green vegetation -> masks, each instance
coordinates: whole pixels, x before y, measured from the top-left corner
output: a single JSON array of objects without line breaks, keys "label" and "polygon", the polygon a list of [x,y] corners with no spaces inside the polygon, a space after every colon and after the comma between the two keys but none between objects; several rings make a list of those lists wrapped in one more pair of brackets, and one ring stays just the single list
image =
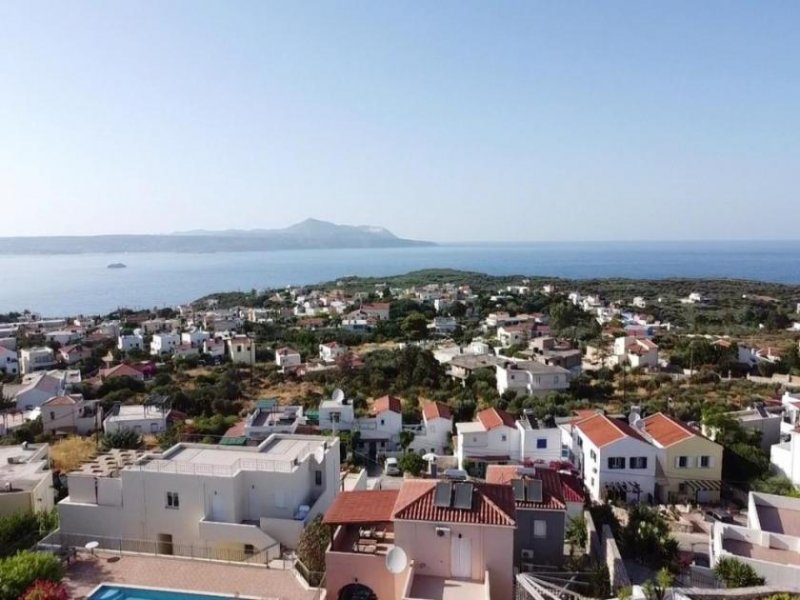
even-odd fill
[{"label": "green vegetation", "polygon": [[121,430],[119,431],[107,433],[102,436],[100,444],[103,451],[108,451],[112,449],[140,449],[143,443],[142,436],[132,430]]},{"label": "green vegetation", "polygon": [[621,530],[619,539],[622,545],[621,550],[624,555],[635,558],[639,561],[654,568],[676,568],[679,551],[678,542],[672,535],[668,524],[664,516],[657,509],[641,504],[632,507],[628,514],[628,524]]},{"label": "green vegetation", "polygon": [[398,462],[399,468],[404,472],[416,477],[420,475],[426,467],[426,462],[420,455],[413,452],[409,452],[402,455]]},{"label": "green vegetation", "polygon": [[645,596],[646,600],[664,600],[668,588],[672,586],[674,578],[670,571],[665,568],[661,568],[656,574],[655,578],[647,581],[643,584],[642,589]]},{"label": "green vegetation", "polygon": [[57,527],[58,523],[58,513],[54,510],[50,512],[42,512],[38,513],[28,512],[18,512],[0,516],[0,558],[10,556],[20,550],[32,547],[35,543]]},{"label": "green vegetation", "polygon": [[19,600],[28,589],[36,582],[41,581],[60,582],[64,574],[64,570],[58,557],[49,553],[34,552],[25,550],[0,560],[0,600]]},{"label": "green vegetation", "polygon": [[717,578],[724,583],[726,588],[736,588],[758,586],[764,584],[764,579],[758,575],[754,569],[749,565],[733,557],[721,557],[714,568],[714,573]]},{"label": "green vegetation", "polygon": [[305,575],[309,585],[318,586],[325,570],[325,551],[332,538],[331,529],[322,523],[322,515],[317,515],[306,527],[301,535],[296,551],[298,557],[307,571]]}]

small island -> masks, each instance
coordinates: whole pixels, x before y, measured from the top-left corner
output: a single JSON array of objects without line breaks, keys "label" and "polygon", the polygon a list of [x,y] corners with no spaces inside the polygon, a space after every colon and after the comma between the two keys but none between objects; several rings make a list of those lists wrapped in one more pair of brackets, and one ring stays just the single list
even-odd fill
[{"label": "small island", "polygon": [[122,269],[127,268],[127,265],[123,263],[112,263],[107,266],[108,269]]}]

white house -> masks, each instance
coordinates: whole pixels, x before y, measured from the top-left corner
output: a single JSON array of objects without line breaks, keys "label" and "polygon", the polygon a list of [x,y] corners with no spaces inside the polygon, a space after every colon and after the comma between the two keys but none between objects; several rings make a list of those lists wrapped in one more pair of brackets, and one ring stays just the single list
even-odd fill
[{"label": "white house", "polygon": [[419,425],[404,425],[403,430],[414,432],[414,439],[408,448],[424,455],[429,452],[437,454],[446,454],[451,442],[453,427],[452,413],[448,405],[441,402],[426,402],[422,409],[423,424]]},{"label": "white house", "polygon": [[22,512],[48,512],[53,509],[55,502],[53,482],[53,473],[50,468],[49,448],[47,444],[37,445],[25,443],[21,445],[9,446],[0,446],[0,513],[0,517]]},{"label": "white house", "polygon": [[27,375],[19,385],[8,385],[3,388],[3,396],[15,402],[17,410],[24,411],[32,410],[42,406],[51,397],[65,394],[71,386],[64,371],[52,371],[31,374]]},{"label": "white house", "polygon": [[601,414],[594,414],[587,417],[577,419],[567,426],[572,438],[571,452],[573,459],[593,500],[602,502],[609,498],[632,502],[646,501],[655,497],[657,455],[655,447],[646,441],[641,434],[624,421],[613,419]]},{"label": "white house", "polygon": [[339,389],[334,391],[331,399],[322,401],[319,407],[319,426],[322,431],[330,430],[335,432],[344,430],[348,431],[352,429],[355,422],[354,409],[351,401],[346,398],[343,391]]},{"label": "white house", "polygon": [[67,394],[50,398],[42,404],[41,409],[42,426],[45,433],[87,435],[99,429],[103,419],[103,412],[98,400],[85,400],[81,394]]},{"label": "white house", "polygon": [[190,344],[181,343],[174,347],[172,352],[175,358],[186,358],[196,356],[200,354],[200,347]]},{"label": "white house", "polygon": [[356,419],[353,429],[360,432],[360,445],[370,458],[375,459],[378,452],[393,452],[399,448],[400,434],[403,428],[402,419],[402,404],[399,398],[387,395],[374,400],[371,407],[370,416]]},{"label": "white house", "polygon": [[800,499],[751,491],[748,496],[747,525],[743,526],[713,521],[709,552],[710,564],[712,568],[724,557],[734,558],[754,569],[757,574],[765,579],[765,584],[783,589],[795,589],[800,587]]},{"label": "white house", "polygon": [[543,364],[537,361],[508,361],[496,366],[496,379],[498,393],[502,394],[508,390],[529,395],[543,395],[554,391],[565,390],[569,388],[570,374],[568,370],[561,367]]},{"label": "white house", "polygon": [[231,361],[235,364],[239,364],[254,365],[256,361],[256,346],[255,341],[245,335],[240,334],[232,337],[227,341]]},{"label": "white house", "polygon": [[281,555],[281,546],[295,548],[306,523],[327,510],[338,492],[340,484],[339,439],[314,436],[274,434],[257,446],[244,447],[180,443],[161,453],[142,453],[118,450],[101,456],[68,475],[69,496],[59,503],[60,529],[44,540],[44,544],[82,546],[89,540],[97,540],[104,547],[133,550],[144,540],[156,546],[160,554],[182,554],[229,560],[248,560],[262,565]]},{"label": "white house", "polygon": [[438,334],[450,334],[456,331],[458,324],[457,320],[453,317],[438,316],[433,318],[433,322],[429,325],[429,329],[431,329]]},{"label": "white house", "polygon": [[83,337],[83,332],[78,330],[56,330],[45,333],[45,341],[55,343],[62,345],[62,346],[79,342]]},{"label": "white house", "polygon": [[295,433],[299,425],[305,423],[302,406],[290,405],[279,405],[276,399],[260,400],[253,411],[247,417],[245,421],[245,434],[248,439],[263,440],[275,433]]},{"label": "white house", "polygon": [[159,333],[153,335],[150,346],[150,354],[156,356],[173,353],[176,347],[180,345],[180,336],[175,333]]},{"label": "white house", "polygon": [[202,346],[203,342],[211,338],[211,334],[203,330],[195,329],[191,331],[181,333],[181,343],[196,346]]},{"label": "white house", "polygon": [[19,351],[19,358],[21,373],[26,374],[39,370],[48,369],[56,365],[56,360],[54,351],[48,347],[31,347],[29,348],[24,348]]},{"label": "white house", "polygon": [[489,408],[479,412],[473,422],[455,424],[457,432],[455,454],[460,469],[468,460],[489,463],[504,463],[509,462],[530,464],[554,461],[562,458],[561,432],[555,425],[537,421],[529,412],[517,419],[505,411],[495,408]]},{"label": "white house", "polygon": [[224,358],[226,351],[226,344],[224,340],[220,339],[207,339],[202,342],[202,347],[203,353],[213,358]]},{"label": "white house", "polygon": [[372,303],[370,304],[363,304],[360,308],[361,312],[365,313],[369,317],[373,318],[379,321],[388,320],[390,316],[390,303]]},{"label": "white house", "polygon": [[103,422],[103,432],[108,433],[130,430],[140,434],[156,434],[165,432],[168,428],[171,409],[163,405],[144,404],[138,405],[124,405],[116,404]]},{"label": "white house", "polygon": [[121,352],[128,352],[134,350],[144,350],[144,340],[142,335],[138,334],[130,334],[126,335],[119,335],[117,347]]},{"label": "white house", "polygon": [[326,363],[333,363],[340,357],[348,353],[348,347],[335,341],[319,344],[319,356],[322,361]]},{"label": "white house", "polygon": [[614,354],[619,364],[626,363],[632,367],[655,368],[658,366],[658,347],[652,340],[630,336],[616,338],[614,342]]},{"label": "white house", "polygon": [[771,446],[770,453],[770,460],[773,470],[791,480],[794,485],[800,485],[800,432],[794,431],[789,434],[789,440],[785,442],[777,443]]},{"label": "white house", "polygon": [[0,346],[0,371],[9,375],[15,375],[19,373],[19,363],[16,351],[7,348],[3,346]]},{"label": "white house", "polygon": [[302,364],[302,359],[300,353],[296,350],[290,347],[282,347],[275,350],[275,361],[277,366],[282,370],[299,366]]}]

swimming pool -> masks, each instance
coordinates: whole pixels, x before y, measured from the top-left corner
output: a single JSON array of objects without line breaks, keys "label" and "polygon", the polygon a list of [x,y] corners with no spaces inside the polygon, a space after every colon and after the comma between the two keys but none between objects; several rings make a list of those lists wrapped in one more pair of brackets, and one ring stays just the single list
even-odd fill
[{"label": "swimming pool", "polygon": [[[234,600],[234,596],[219,595],[211,594],[202,594],[173,590],[112,585],[103,584],[94,590],[87,600]],[[236,600],[244,600],[245,597],[237,596]]]}]

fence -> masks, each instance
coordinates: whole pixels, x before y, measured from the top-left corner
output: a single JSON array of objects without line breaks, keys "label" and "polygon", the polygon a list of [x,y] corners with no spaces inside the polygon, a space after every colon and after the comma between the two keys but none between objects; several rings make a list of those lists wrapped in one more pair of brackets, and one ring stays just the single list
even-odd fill
[{"label": "fence", "polygon": [[717,579],[711,569],[692,565],[688,569],[682,570],[676,579],[676,583],[681,587],[685,587],[713,589],[721,589],[723,586]]},{"label": "fence", "polygon": [[82,549],[90,542],[97,542],[97,549],[120,554],[130,553],[160,556],[173,556],[197,559],[247,563],[255,565],[268,566],[268,553],[271,548],[258,549],[251,552],[240,549],[220,547],[203,544],[195,544],[177,543],[165,540],[151,540],[116,538],[79,534],[68,534],[57,531],[42,539],[37,545],[37,549],[55,552],[63,553],[72,548]]}]

